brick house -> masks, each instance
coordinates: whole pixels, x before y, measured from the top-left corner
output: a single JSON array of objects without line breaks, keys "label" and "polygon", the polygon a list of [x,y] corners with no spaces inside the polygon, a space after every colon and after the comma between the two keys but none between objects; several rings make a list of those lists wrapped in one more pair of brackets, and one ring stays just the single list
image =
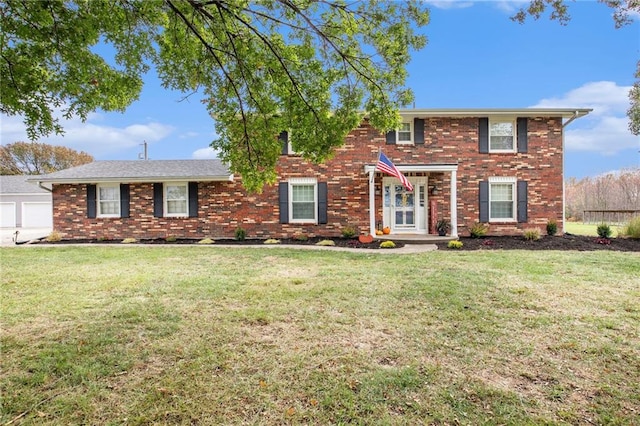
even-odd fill
[{"label": "brick house", "polygon": [[[360,234],[374,233],[375,229],[389,226],[392,236],[403,234],[426,235],[435,233],[434,224],[439,218],[451,221],[450,236],[467,235],[469,226],[475,222],[488,223],[490,235],[514,235],[526,228],[544,229],[548,220],[557,219],[559,232],[563,231],[563,164],[564,128],[572,121],[589,113],[589,109],[460,109],[437,110],[412,109],[400,111],[404,122],[398,130],[384,134],[371,127],[366,120],[348,135],[344,145],[336,150],[333,158],[320,166],[307,162],[294,152],[286,132],[281,133],[282,153],[277,165],[278,183],[264,188],[261,194],[247,194],[240,178],[231,174],[219,160],[174,160],[100,161],[38,177],[37,181],[52,188],[54,229],[69,239],[94,238],[161,238],[169,236],[196,238],[231,238],[238,227],[245,228],[248,238],[285,238],[301,232],[309,236],[339,237],[346,226],[353,226]],[[413,184],[413,191],[407,191],[397,178],[380,173],[375,167],[380,149]]]}]

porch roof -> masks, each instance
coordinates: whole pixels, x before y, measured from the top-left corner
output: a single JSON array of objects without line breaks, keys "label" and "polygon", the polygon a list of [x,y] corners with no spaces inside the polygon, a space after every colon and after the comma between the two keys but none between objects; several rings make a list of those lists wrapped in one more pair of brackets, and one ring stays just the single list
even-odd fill
[{"label": "porch roof", "polygon": [[[396,164],[397,169],[402,172],[450,172],[457,171],[458,167],[458,163],[435,163],[433,164],[412,164],[406,165],[400,164]],[[366,174],[367,173],[376,172],[376,164],[368,164],[363,167]]]}]

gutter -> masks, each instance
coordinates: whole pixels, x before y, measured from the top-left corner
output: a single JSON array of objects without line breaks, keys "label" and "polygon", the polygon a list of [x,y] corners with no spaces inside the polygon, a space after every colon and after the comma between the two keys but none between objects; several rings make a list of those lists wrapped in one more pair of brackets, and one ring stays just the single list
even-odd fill
[{"label": "gutter", "polygon": [[581,113],[580,111],[576,110],[570,118],[562,125],[563,129],[576,119],[587,115],[588,114],[592,111],[592,108]]}]

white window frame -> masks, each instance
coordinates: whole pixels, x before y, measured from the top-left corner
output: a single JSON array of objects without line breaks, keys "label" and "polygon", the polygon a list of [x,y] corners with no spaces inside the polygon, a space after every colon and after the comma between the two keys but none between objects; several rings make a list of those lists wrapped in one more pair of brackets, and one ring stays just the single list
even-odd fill
[{"label": "white window frame", "polygon": [[[516,152],[517,148],[517,128],[516,119],[512,118],[492,119],[490,117],[489,121],[488,138],[489,153],[511,153]],[[510,123],[512,127],[512,147],[509,149],[493,149],[491,144],[492,132],[491,134],[492,125],[500,123]]]},{"label": "white window frame", "polygon": [[[101,218],[118,217],[118,219],[121,215],[121,205],[120,184],[97,184],[96,187],[96,196],[97,212],[96,216]],[[113,188],[116,190],[117,198],[113,200],[102,200],[100,196],[101,188]],[[117,213],[102,213],[102,202],[115,202],[117,206]]]},{"label": "white window frame", "polygon": [[[400,145],[404,144],[409,145],[414,144],[413,137],[413,122],[411,121],[405,121],[401,123],[401,127],[401,128],[397,129],[396,132],[396,144],[400,144]],[[409,140],[401,140],[400,138],[400,134],[402,133],[409,133]],[[408,125],[408,130],[404,130],[403,131],[402,126],[407,125]]]},{"label": "white window frame", "polygon": [[[188,182],[183,182],[180,181],[176,182],[165,182],[163,186],[163,205],[164,217],[188,217],[189,213],[189,187]],[[184,213],[169,213],[168,206],[169,199],[168,198],[168,192],[169,186],[184,186],[186,190],[185,193],[185,206],[186,208]]]},{"label": "white window frame", "polygon": [[[289,223],[309,223],[318,224],[318,200],[317,179],[313,178],[290,178],[288,181],[288,195],[289,193],[288,201]],[[293,207],[294,203],[293,196],[293,188],[296,186],[308,186],[313,184],[314,203],[313,214],[313,218],[294,219],[293,214]]]},{"label": "white window frame", "polygon": [[[491,177],[488,179],[489,185],[489,222],[517,222],[517,179],[514,177]],[[495,218],[491,216],[493,199],[492,194],[493,193],[492,188],[494,184],[507,184],[511,185],[512,189],[512,217],[508,218]],[[503,200],[497,200],[500,201],[505,201]]]}]

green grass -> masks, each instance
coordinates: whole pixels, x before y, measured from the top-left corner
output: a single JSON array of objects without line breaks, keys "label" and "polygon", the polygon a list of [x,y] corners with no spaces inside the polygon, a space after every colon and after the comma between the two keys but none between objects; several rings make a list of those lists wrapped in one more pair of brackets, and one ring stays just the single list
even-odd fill
[{"label": "green grass", "polygon": [[[564,231],[576,235],[594,236],[596,237],[598,236],[597,232],[597,228],[599,224],[595,224],[579,222],[565,222],[565,227]],[[617,237],[619,232],[622,228],[621,226],[611,225],[612,237]]]},{"label": "green grass", "polygon": [[0,423],[31,424],[359,424],[635,424],[640,407],[640,305],[640,256],[636,253],[606,252],[440,251],[411,255],[310,251],[281,248],[151,247],[105,247],[1,248],[2,275],[0,389],[2,397]]}]

